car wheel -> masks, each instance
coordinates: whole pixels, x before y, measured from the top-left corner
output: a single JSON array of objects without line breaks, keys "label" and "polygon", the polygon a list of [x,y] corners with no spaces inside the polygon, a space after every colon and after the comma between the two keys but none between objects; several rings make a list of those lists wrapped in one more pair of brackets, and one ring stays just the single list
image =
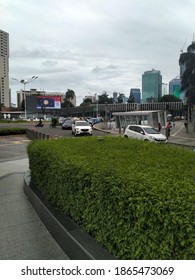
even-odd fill
[{"label": "car wheel", "polygon": [[124,135],[124,138],[128,138],[128,136],[126,135]]}]

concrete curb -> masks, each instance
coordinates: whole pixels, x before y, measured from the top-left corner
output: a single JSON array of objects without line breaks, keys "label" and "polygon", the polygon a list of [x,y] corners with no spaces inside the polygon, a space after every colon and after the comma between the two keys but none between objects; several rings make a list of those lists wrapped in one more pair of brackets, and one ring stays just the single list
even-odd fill
[{"label": "concrete curb", "polygon": [[24,174],[24,192],[42,221],[45,225],[48,230],[67,255],[71,260],[116,260],[107,250],[102,247],[90,236],[86,233],[82,231],[76,223],[69,217],[59,212],[52,207],[48,202],[44,200],[42,196],[36,191],[36,187],[32,185],[31,180],[30,172],[29,171]]}]

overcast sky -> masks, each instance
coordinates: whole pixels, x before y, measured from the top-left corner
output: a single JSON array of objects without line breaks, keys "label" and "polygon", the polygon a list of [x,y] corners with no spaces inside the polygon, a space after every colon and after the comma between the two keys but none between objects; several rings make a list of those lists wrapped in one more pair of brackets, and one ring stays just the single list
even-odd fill
[{"label": "overcast sky", "polygon": [[186,47],[191,43],[195,29],[195,0],[189,0],[57,0],[0,0],[0,29],[9,33],[10,45],[10,72],[10,87],[12,91],[12,102],[16,102],[16,91],[22,89],[24,86],[11,78],[28,79],[35,75],[38,79],[27,85],[26,89],[35,88],[51,92],[56,91],[65,92],[69,89],[73,89],[77,97],[77,106],[81,103],[83,98],[87,95],[107,91],[111,97],[114,90],[129,96],[130,87],[141,87],[143,72],[154,68],[161,71],[164,83],[168,83],[173,78],[179,75],[179,67],[178,63],[180,51],[183,47],[186,52]]}]

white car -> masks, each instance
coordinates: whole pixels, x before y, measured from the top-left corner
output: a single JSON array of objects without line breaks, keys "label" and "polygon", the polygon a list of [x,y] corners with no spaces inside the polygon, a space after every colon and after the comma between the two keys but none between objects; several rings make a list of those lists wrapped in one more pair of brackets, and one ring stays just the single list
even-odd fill
[{"label": "white car", "polygon": [[59,121],[58,119],[59,124],[63,124],[63,122],[67,119],[64,117],[59,117]]},{"label": "white car", "polygon": [[136,138],[141,140],[153,142],[160,143],[167,143],[167,139],[166,136],[158,132],[157,130],[150,126],[140,125],[128,125],[126,129],[125,130],[124,137],[131,138]]},{"label": "white car", "polygon": [[87,121],[79,120],[77,121],[75,121],[72,125],[72,134],[76,135],[74,136],[81,135],[92,135],[92,127]]}]

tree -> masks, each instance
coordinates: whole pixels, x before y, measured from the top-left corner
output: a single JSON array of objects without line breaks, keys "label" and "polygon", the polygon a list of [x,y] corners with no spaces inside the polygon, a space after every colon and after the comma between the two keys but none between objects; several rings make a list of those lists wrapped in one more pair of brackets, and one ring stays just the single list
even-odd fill
[{"label": "tree", "polygon": [[109,96],[105,90],[101,95],[98,96],[98,103],[101,104],[106,104],[107,103],[108,104],[113,103],[113,99],[109,97]]},{"label": "tree", "polygon": [[72,90],[70,89],[69,88],[65,94],[64,103],[65,108],[66,107],[74,107],[74,106],[71,101],[75,96],[75,92]]},{"label": "tree", "polygon": [[160,98],[159,102],[181,102],[181,99],[180,99],[173,95],[164,95],[164,96]]},{"label": "tree", "polygon": [[[192,98],[195,94],[194,90],[195,86],[195,53],[188,52],[186,53],[181,54],[179,61],[179,64],[181,64],[185,65],[185,70],[181,77],[181,91],[185,91],[186,97],[188,98],[190,94]],[[193,99],[193,103],[191,99],[191,103],[195,106],[195,102],[194,97]]]},{"label": "tree", "polygon": [[84,99],[82,103],[81,102],[80,106],[88,106],[92,104],[92,102],[91,98],[87,98],[85,99]]},{"label": "tree", "polygon": [[69,89],[68,89],[65,95],[65,98],[69,100],[72,100],[75,96],[75,92],[73,90]]},{"label": "tree", "polygon": [[121,93],[120,92],[118,98],[117,96],[118,103],[124,103],[124,99],[125,95]]},{"label": "tree", "polygon": [[[193,106],[194,104],[195,106],[195,55],[194,51],[195,49],[195,45],[193,42],[192,45],[188,47],[188,52],[186,53],[182,53],[179,60],[179,64],[182,65],[182,63],[185,67],[185,70],[182,75],[181,78],[181,91],[184,91],[187,99],[187,109],[188,107],[187,114],[187,120],[188,118],[187,126],[187,130],[186,130],[188,133],[188,128],[189,122],[191,119],[191,113]],[[195,132],[195,121],[193,117],[194,125],[193,129]]]},{"label": "tree", "polygon": [[133,95],[133,93],[130,93],[129,97],[127,101],[127,103],[135,103],[135,99]]}]

